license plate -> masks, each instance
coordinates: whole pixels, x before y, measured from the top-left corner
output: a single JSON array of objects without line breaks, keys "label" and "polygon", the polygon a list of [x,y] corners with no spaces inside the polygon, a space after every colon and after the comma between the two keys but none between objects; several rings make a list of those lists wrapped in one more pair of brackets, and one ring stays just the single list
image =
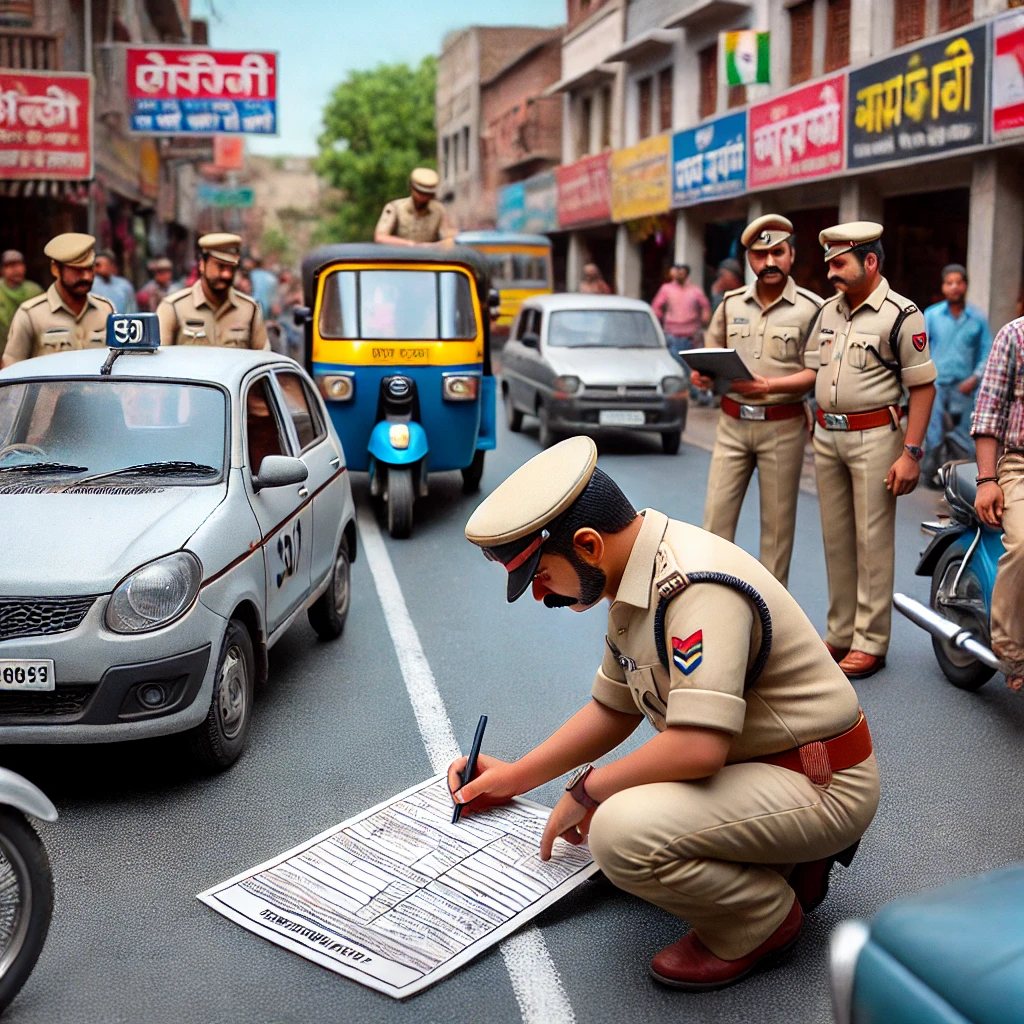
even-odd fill
[{"label": "license plate", "polygon": [[54,691],[55,685],[54,664],[52,660],[42,660],[0,659],[0,690],[43,691]]},{"label": "license plate", "polygon": [[645,413],[641,410],[600,410],[599,415],[599,425],[606,426],[642,426],[645,422]]}]

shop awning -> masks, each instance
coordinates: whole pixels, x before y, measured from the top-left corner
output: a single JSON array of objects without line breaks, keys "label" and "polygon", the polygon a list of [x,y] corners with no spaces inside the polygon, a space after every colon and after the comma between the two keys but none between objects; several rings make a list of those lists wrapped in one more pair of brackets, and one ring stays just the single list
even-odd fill
[{"label": "shop awning", "polygon": [[600,84],[614,78],[618,70],[618,63],[601,63],[573,77],[561,80],[546,89],[543,95],[547,96],[559,93],[573,92]]},{"label": "shop awning", "polygon": [[753,4],[747,0],[698,0],[682,10],[675,13],[663,23],[662,28],[684,28],[689,30],[710,29],[740,15],[751,13]]},{"label": "shop awning", "polygon": [[654,28],[628,41],[618,50],[609,56],[608,61],[621,61],[633,64],[643,63],[663,57],[670,53],[682,33],[680,29]]}]

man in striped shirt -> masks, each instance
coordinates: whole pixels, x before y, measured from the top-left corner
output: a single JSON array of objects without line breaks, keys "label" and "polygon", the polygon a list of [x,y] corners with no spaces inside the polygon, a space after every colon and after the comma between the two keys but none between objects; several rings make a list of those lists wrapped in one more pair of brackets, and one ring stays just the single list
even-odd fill
[{"label": "man in striped shirt", "polygon": [[1005,552],[1000,559],[992,596],[991,629],[993,651],[1011,668],[1006,680],[1011,689],[1020,690],[1024,682],[1024,618],[1019,610],[1024,594],[1024,318],[1018,318],[1003,327],[995,338],[978,393],[972,426],[972,434],[976,441],[978,467],[976,509],[984,522],[992,528],[1002,527]]}]

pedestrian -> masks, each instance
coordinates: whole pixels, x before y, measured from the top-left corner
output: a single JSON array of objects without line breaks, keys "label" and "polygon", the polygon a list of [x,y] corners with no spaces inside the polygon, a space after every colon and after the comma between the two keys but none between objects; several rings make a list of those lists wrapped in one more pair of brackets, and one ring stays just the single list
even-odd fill
[{"label": "pedestrian", "polygon": [[718,266],[716,276],[711,288],[711,309],[713,315],[721,303],[725,292],[741,287],[744,283],[743,271],[739,260],[728,258],[721,261]]},{"label": "pedestrian", "polygon": [[613,293],[610,287],[606,282],[600,269],[596,264],[591,262],[584,265],[582,272],[582,278],[577,291],[582,294],[607,295]]},{"label": "pedestrian", "polygon": [[[922,477],[927,482],[932,482],[940,465],[950,458],[974,457],[974,443],[970,435],[970,421],[977,387],[985,368],[992,341],[986,316],[979,308],[966,303],[967,287],[967,271],[961,264],[950,264],[942,270],[942,290],[944,300],[927,308],[924,314],[931,355],[937,371],[936,392],[925,442],[926,455],[922,462]],[[952,444],[947,446],[947,420],[950,426],[949,437]]]},{"label": "pedestrian", "polygon": [[688,349],[699,347],[703,328],[709,323],[711,316],[710,304],[702,289],[689,281],[691,267],[682,263],[675,263],[670,271],[670,279],[660,287],[652,303],[652,308],[662,324],[668,346],[674,357],[681,362],[681,353]]},{"label": "pedestrian", "polygon": [[0,358],[3,355],[12,319],[19,306],[28,299],[42,294],[42,288],[34,282],[26,279],[26,266],[23,254],[19,250],[8,249],[0,257]]},{"label": "pedestrian", "polygon": [[119,275],[119,269],[113,254],[110,250],[102,250],[96,254],[95,275],[92,291],[109,300],[117,313],[138,313],[135,289],[129,280]]},{"label": "pedestrian", "polygon": [[[814,384],[815,372],[804,367],[804,353],[823,302],[817,295],[796,285],[790,274],[795,257],[791,221],[770,213],[751,222],[740,237],[756,280],[752,284],[724,292],[704,342],[709,347],[734,347],[755,379],[732,381],[729,394],[723,396],[708,480],[703,528],[732,542],[752,472],[757,469],[760,498],[760,562],[786,587],[794,540],[799,487],[807,435],[807,414],[803,398]],[[694,382],[705,387],[711,382],[694,373]]]},{"label": "pedestrian", "polygon": [[[542,835],[540,857],[547,860],[557,836],[575,845],[588,839],[591,853],[609,882],[689,922],[692,930],[654,956],[649,972],[667,987],[699,991],[723,987],[765,967],[797,941],[805,914],[823,901],[834,861],[848,864],[878,805],[879,781],[869,732],[853,688],[828,655],[808,618],[788,591],[754,558],[734,545],[651,508],[639,513],[597,463],[594,441],[578,435],[536,456],[510,476],[472,513],[465,536],[508,569],[507,598],[511,603],[528,590],[547,606],[585,610],[606,598],[610,603],[607,635],[589,703],[544,742],[512,764],[481,754],[478,775],[461,786],[462,757],[449,766],[449,784],[459,804],[486,808],[533,789],[574,768]],[[619,747],[646,717],[658,732],[643,745],[597,767],[589,763]]]},{"label": "pedestrian", "polygon": [[63,233],[51,239],[43,250],[49,260],[54,282],[46,292],[24,302],[14,314],[0,366],[5,367],[24,359],[68,350],[106,347],[106,319],[115,310],[109,300],[91,291],[95,272],[95,237],[80,233]]},{"label": "pedestrian", "polygon": [[265,322],[273,317],[279,282],[276,275],[263,267],[262,259],[258,256],[250,255],[246,268],[247,276],[252,286],[252,297],[259,303]]},{"label": "pedestrian", "polygon": [[1020,612],[1024,592],[1024,318],[1016,318],[997,332],[982,378],[973,417],[972,432],[977,448],[977,492],[975,506],[983,521],[994,529],[1002,528],[1004,552],[999,561],[991,602],[991,635],[993,652],[1009,667],[1007,682],[1011,689],[1020,690],[1024,680],[1024,615]]},{"label": "pedestrian", "polygon": [[[823,304],[815,335],[805,351],[805,364],[816,371],[816,422],[813,444],[829,591],[826,645],[850,679],[866,678],[883,667],[890,640],[893,588],[896,499],[916,488],[934,391],[935,367],[931,360],[923,316],[914,303],[892,290],[883,276],[882,224],[853,221],[820,232],[829,281],[838,291]],[[909,388],[909,409],[904,422],[902,404],[903,388]]]},{"label": "pedestrian", "polygon": [[164,256],[150,261],[146,266],[152,276],[145,286],[137,292],[136,298],[139,310],[143,312],[156,312],[160,303],[169,293],[172,287],[173,267],[172,261]]},{"label": "pedestrian", "polygon": [[457,231],[445,208],[435,197],[439,182],[439,176],[435,170],[420,167],[413,170],[409,178],[410,195],[387,203],[384,207],[375,229],[374,238],[375,243],[405,246],[420,246],[452,241]]},{"label": "pedestrian", "polygon": [[194,285],[171,294],[160,303],[158,310],[162,345],[205,345],[265,350],[270,348],[261,311],[255,300],[232,286],[240,264],[241,237],[230,233],[210,233],[199,238],[199,277]]}]

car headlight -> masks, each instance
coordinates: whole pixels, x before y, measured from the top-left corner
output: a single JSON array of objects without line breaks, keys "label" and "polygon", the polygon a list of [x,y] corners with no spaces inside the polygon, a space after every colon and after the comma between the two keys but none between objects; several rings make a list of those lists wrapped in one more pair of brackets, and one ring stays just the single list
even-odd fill
[{"label": "car headlight", "polygon": [[442,390],[443,398],[450,401],[471,401],[476,399],[479,393],[480,377],[476,375],[445,373],[442,380]]},{"label": "car headlight", "polygon": [[688,390],[688,383],[682,376],[667,376],[661,380],[662,391],[666,395],[678,395]]},{"label": "car headlight", "polygon": [[316,379],[319,389],[324,399],[330,401],[350,401],[354,395],[354,380],[352,376],[347,374],[318,375]]},{"label": "car headlight", "polygon": [[408,448],[410,443],[410,429],[408,425],[403,423],[392,424],[389,428],[389,442],[393,448],[403,450]]},{"label": "car headlight", "polygon": [[105,617],[108,628],[117,633],[138,633],[156,629],[166,625],[182,615],[192,604],[198,593],[202,578],[202,566],[195,554],[185,551],[179,551],[144,565],[129,575],[117,586],[108,602]]},{"label": "car headlight", "polygon": [[555,392],[564,395],[572,395],[578,392],[581,387],[581,382],[579,377],[572,375],[563,375],[555,378],[552,385]]}]

